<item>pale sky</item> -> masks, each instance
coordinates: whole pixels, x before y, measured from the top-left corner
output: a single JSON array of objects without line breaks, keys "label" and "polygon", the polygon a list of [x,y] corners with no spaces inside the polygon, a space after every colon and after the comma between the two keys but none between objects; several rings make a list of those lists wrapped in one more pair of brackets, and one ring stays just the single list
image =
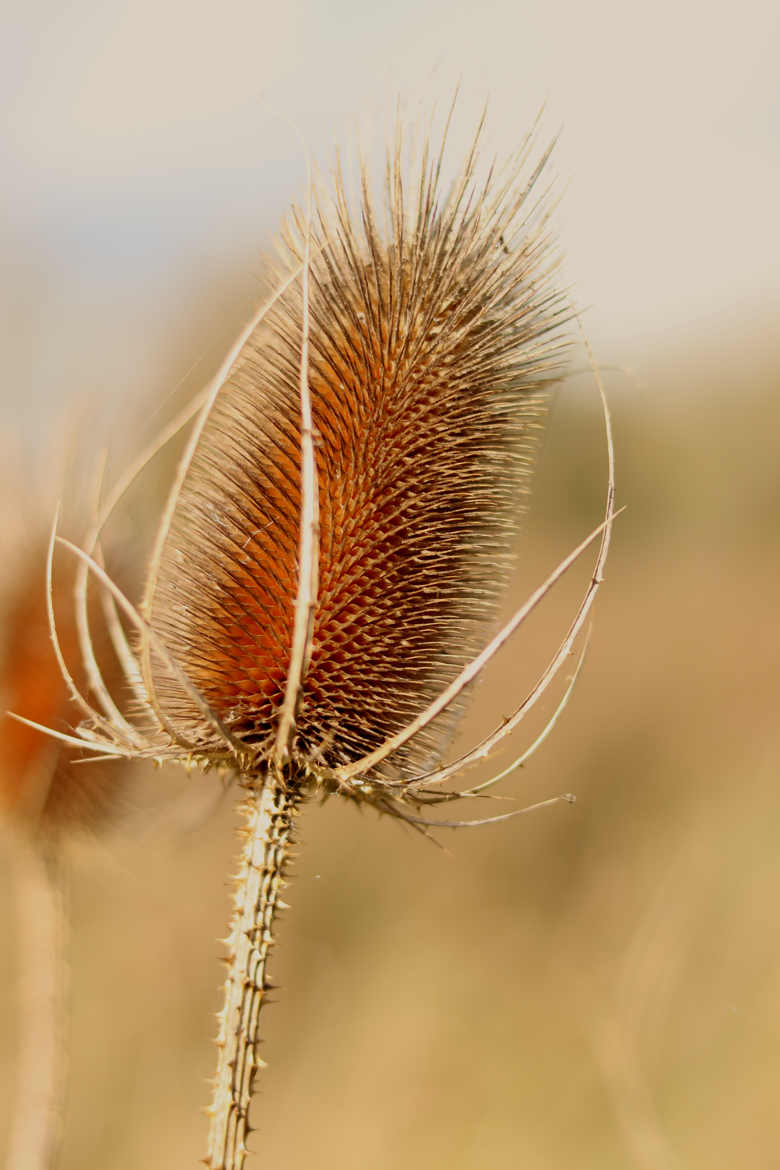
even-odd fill
[{"label": "pale sky", "polygon": [[466,142],[482,102],[489,97],[490,141],[500,155],[515,148],[545,100],[544,134],[562,129],[555,165],[565,191],[556,222],[566,256],[566,277],[589,310],[589,327],[605,359],[631,360],[633,349],[737,324],[747,314],[780,310],[780,4],[750,0],[737,5],[664,0],[651,5],[599,0],[587,3],[505,2],[477,6],[429,0],[375,6],[350,0],[315,4],[138,0],[134,3],[40,0],[5,12],[0,57],[2,208],[0,235],[7,276],[2,293],[6,403],[42,402],[61,385],[92,379],[119,392],[132,386],[126,356],[151,377],[169,319],[180,321],[193,294],[230,296],[214,274],[227,273],[242,254],[256,255],[290,202],[303,195],[305,146],[326,167],[336,145],[350,142],[356,124],[389,119],[399,94],[414,112],[447,103],[457,80],[463,82],[457,131]]}]

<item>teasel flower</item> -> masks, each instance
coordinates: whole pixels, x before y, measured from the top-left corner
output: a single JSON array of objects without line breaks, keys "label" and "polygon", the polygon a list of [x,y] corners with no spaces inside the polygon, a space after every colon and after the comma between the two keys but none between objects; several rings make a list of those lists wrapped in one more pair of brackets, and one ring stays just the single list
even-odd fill
[{"label": "teasel flower", "polygon": [[[29,1170],[45,1170],[56,1165],[62,1134],[68,1059],[68,927],[67,868],[63,863],[63,847],[75,836],[94,836],[119,816],[126,769],[84,762],[84,748],[41,737],[38,732],[4,714],[0,718],[0,828],[10,871],[16,922],[12,948],[17,972],[15,1091],[12,1097],[4,1164]],[[23,710],[55,728],[78,717],[50,640],[50,627],[57,612],[59,652],[72,660],[78,656],[79,640],[72,593],[87,582],[80,563],[62,561],[52,577],[53,543],[47,542],[48,510],[18,488],[29,479],[20,474],[4,481],[4,494],[15,499],[3,529],[0,586],[0,710]],[[119,682],[116,665],[102,653],[109,683]],[[59,452],[49,456],[53,466],[60,462]],[[33,479],[47,480],[40,467]],[[98,635],[97,652],[107,649]],[[6,464],[15,462],[9,451]]]},{"label": "teasel flower", "polygon": [[[0,724],[0,804],[4,818],[37,837],[60,839],[74,831],[94,833],[109,819],[120,795],[116,777],[107,767],[79,767],[81,752],[76,747],[44,740],[31,728],[5,716]],[[53,727],[72,721],[75,712],[50,641],[47,598],[42,580],[48,552],[45,541],[26,554],[14,556],[8,580],[4,584],[0,606],[2,614],[0,677],[3,710],[25,711]],[[58,630],[63,653],[73,661],[79,650],[71,598],[77,575],[77,565],[59,564],[56,588],[51,597],[59,602],[60,619]]]},{"label": "teasel flower", "polygon": [[[294,210],[285,229],[274,294],[246,326],[203,396],[158,531],[139,608],[132,605],[93,556],[101,531],[132,473],[114,494],[82,548],[63,542],[97,578],[115,611],[110,631],[137,702],[138,718],[118,721],[106,701],[86,706],[80,727],[59,737],[104,756],[143,756],[237,774],[244,789],[245,841],[238,872],[206,1163],[212,1170],[234,1170],[245,1164],[249,1109],[259,1060],[259,1015],[269,985],[267,967],[299,807],[312,793],[338,793],[419,826],[472,824],[432,817],[427,807],[482,793],[530,754],[551,728],[569,692],[538,739],[497,776],[457,792],[442,785],[502,746],[559,674],[594,602],[608,550],[615,497],[609,417],[605,409],[610,467],[605,521],[568,555],[505,625],[490,637],[513,565],[511,552],[551,387],[564,371],[572,308],[556,283],[557,260],[550,231],[545,151],[534,164],[535,135],[503,166],[494,163],[478,180],[481,125],[460,174],[446,189],[442,178],[446,141],[411,158],[399,127],[390,150],[380,211],[363,164],[359,194],[351,199],[337,167],[331,195],[312,184],[306,210]],[[439,762],[471,684],[565,571],[600,536],[597,565],[568,631],[532,690],[512,713],[455,761]],[[82,592],[82,652],[88,658],[92,692],[107,695],[90,641]]]}]

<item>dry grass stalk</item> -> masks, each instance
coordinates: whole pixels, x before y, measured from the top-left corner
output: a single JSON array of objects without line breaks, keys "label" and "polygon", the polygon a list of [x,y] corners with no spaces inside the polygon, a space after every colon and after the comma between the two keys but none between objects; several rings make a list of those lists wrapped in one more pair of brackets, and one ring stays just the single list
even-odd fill
[{"label": "dry grass stalk", "polygon": [[[63,542],[103,586],[113,640],[139,704],[138,720],[117,722],[95,676],[83,724],[58,738],[108,756],[145,756],[238,773],[245,790],[246,841],[237,881],[207,1163],[211,1170],[236,1170],[244,1164],[267,961],[297,806],[313,792],[341,794],[419,826],[483,823],[429,820],[422,807],[478,795],[527,757],[551,728],[569,693],[536,743],[495,778],[455,793],[441,783],[497,750],[556,678],[586,620],[601,581],[613,518],[612,444],[605,406],[610,470],[605,520],[554,571],[498,633],[487,640],[513,564],[510,550],[550,387],[563,372],[570,307],[558,291],[542,181],[547,155],[529,167],[532,138],[503,169],[494,164],[481,184],[476,177],[481,127],[461,174],[446,192],[441,179],[444,148],[410,163],[399,131],[389,158],[381,227],[365,167],[356,215],[338,173],[331,200],[313,190],[309,212],[291,215],[277,291],[244,330],[204,398],[160,525],[139,612],[92,555],[112,509],[105,509],[83,549]],[[516,711],[455,762],[436,762],[473,681],[567,569],[600,536],[597,566],[568,631],[538,681]],[[82,652],[96,665],[84,619]],[[119,615],[136,627],[133,645]]]},{"label": "dry grass stalk", "polygon": [[50,842],[36,843],[19,833],[9,842],[17,912],[15,950],[18,960],[17,1030],[19,1047],[16,1068],[16,1089],[13,1102],[5,1165],[16,1170],[50,1170],[57,1165],[62,1135],[68,1057],[67,1034],[68,964],[66,958],[68,916],[64,905],[63,884],[56,851]]}]

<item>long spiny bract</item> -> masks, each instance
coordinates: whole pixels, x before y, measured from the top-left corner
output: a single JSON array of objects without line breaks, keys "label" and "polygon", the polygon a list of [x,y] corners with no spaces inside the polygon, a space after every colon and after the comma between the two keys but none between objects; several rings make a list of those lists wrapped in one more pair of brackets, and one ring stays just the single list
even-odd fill
[{"label": "long spiny bract", "polygon": [[[300,268],[293,268],[278,285],[267,301],[258,308],[244,327],[205,390],[204,400],[177,471],[158,529],[148,570],[143,608],[147,613],[156,589],[161,557],[177,507],[181,490],[202,435],[203,429],[209,418],[215,402],[231,373],[245,346],[269,311],[298,275]],[[148,633],[141,637],[139,669],[143,682],[145,705],[152,714],[161,730],[168,733],[174,743],[181,739],[159,706],[154,685],[151,657],[151,639]]]},{"label": "long spiny bract", "polygon": [[319,561],[319,488],[315,453],[311,395],[309,383],[310,304],[309,297],[311,250],[311,192],[310,188],[302,270],[302,303],[301,344],[299,364],[300,442],[300,469],[301,479],[300,500],[298,578],[289,662],[282,703],[278,715],[274,756],[275,769],[280,772],[289,763],[302,694],[302,683],[308,669],[311,654],[315,612],[318,599]]}]

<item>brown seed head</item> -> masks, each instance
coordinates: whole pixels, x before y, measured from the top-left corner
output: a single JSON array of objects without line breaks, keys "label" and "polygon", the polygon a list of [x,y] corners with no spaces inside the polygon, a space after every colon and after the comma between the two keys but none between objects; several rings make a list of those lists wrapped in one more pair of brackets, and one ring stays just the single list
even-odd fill
[{"label": "brown seed head", "polygon": [[[6,568],[0,603],[0,711],[0,808],[13,822],[47,833],[96,828],[116,809],[122,786],[121,769],[92,762],[77,764],[85,752],[44,738],[30,726],[11,718],[6,711],[24,712],[27,717],[52,728],[66,728],[78,721],[79,713],[72,701],[52,648],[47,611],[44,570],[47,546],[42,541],[23,553],[17,549]],[[54,602],[59,615],[58,634],[63,653],[72,663],[79,660],[79,643],[71,599],[76,575],[76,563],[62,560],[55,579]],[[81,669],[76,669],[76,682],[83,686],[86,680]]]},{"label": "brown seed head", "polygon": [[[310,231],[308,366],[319,490],[319,581],[315,618],[290,755],[334,767],[360,759],[411,721],[481,649],[506,584],[511,550],[550,384],[560,376],[568,304],[550,281],[554,266],[543,201],[532,194],[546,158],[528,175],[527,156],[476,184],[476,144],[463,172],[446,193],[440,181],[441,160],[422,154],[415,183],[408,185],[400,145],[390,160],[381,229],[364,171],[359,213],[354,217],[340,176],[329,204],[319,197],[311,224],[295,213],[286,231],[286,273],[300,267],[306,233]],[[152,628],[225,726],[266,760],[271,754],[290,661],[298,571],[301,500],[301,423],[299,381],[304,313],[299,279],[276,302],[245,344],[209,414],[188,469],[145,606]],[[179,681],[156,660],[152,676],[160,711],[182,735],[213,757],[222,745]],[[396,775],[425,765],[456,715],[452,708],[378,768],[377,775]]]}]

